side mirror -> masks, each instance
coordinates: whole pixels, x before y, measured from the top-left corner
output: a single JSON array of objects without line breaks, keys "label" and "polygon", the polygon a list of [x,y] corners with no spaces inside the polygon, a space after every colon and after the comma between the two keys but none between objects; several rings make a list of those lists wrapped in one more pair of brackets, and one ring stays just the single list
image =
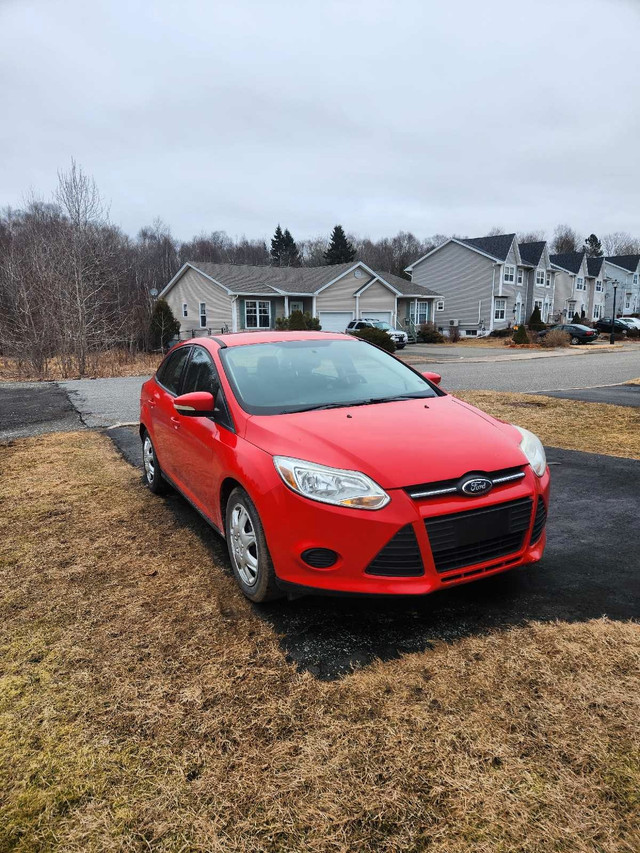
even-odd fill
[{"label": "side mirror", "polygon": [[215,406],[214,396],[209,392],[197,391],[178,396],[173,400],[173,405],[178,414],[185,416],[196,417],[213,417]]},{"label": "side mirror", "polygon": [[440,374],[433,372],[425,371],[421,373],[424,377],[436,385],[440,385],[442,378]]}]

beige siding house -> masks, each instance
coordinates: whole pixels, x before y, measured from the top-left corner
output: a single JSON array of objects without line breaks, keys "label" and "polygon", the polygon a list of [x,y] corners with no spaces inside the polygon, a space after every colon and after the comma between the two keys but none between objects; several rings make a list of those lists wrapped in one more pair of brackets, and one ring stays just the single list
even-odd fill
[{"label": "beige siding house", "polygon": [[575,313],[586,319],[593,319],[590,315],[590,308],[594,303],[594,294],[595,280],[589,276],[586,252],[570,252],[551,255],[550,259],[556,272],[556,291],[555,308],[553,320],[557,322],[571,322]]},{"label": "beige siding house", "polygon": [[361,262],[319,267],[275,267],[187,262],[159,294],[167,301],[181,325],[181,337],[211,334],[230,331],[274,329],[278,317],[288,317],[293,310],[301,310],[319,318],[322,328],[327,331],[344,331],[350,320],[367,317],[388,321],[392,326],[406,327],[414,317],[433,321],[438,294],[427,288],[392,274],[374,271]]}]

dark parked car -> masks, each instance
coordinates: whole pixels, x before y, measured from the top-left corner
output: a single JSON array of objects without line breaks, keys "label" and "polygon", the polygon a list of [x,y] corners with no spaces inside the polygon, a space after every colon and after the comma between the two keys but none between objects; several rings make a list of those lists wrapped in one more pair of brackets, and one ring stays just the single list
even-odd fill
[{"label": "dark parked car", "polygon": [[[598,331],[603,332],[610,333],[612,324],[611,318],[602,318],[595,323],[595,326]],[[619,333],[625,335],[629,332],[629,325],[620,319],[616,319],[614,327],[615,333]]]},{"label": "dark parked car", "polygon": [[548,329],[540,331],[539,336],[544,337],[550,331],[562,331],[568,333],[571,338],[571,344],[575,345],[585,343],[590,343],[594,341],[598,338],[598,332],[593,329],[583,325],[577,324],[559,324]]}]

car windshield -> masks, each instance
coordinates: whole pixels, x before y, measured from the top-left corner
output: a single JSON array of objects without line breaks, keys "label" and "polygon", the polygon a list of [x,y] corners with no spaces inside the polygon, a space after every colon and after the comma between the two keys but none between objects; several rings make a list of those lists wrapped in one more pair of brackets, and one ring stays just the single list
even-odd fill
[{"label": "car windshield", "polygon": [[442,394],[423,377],[387,353],[363,341],[335,340],[299,340],[234,346],[221,350],[220,355],[227,375],[240,404],[248,413],[269,415],[385,402],[400,399],[436,397]]},{"label": "car windshield", "polygon": [[382,321],[372,321],[373,325],[377,328],[382,329],[386,331],[391,330],[392,328],[389,323]]}]

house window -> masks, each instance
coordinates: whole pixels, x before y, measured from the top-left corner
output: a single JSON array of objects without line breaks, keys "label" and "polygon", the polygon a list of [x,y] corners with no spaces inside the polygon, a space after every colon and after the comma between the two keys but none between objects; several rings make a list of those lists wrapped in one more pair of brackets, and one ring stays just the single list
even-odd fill
[{"label": "house window", "polygon": [[602,292],[603,289],[602,284],[602,280],[596,280],[595,286],[595,290],[598,292]]},{"label": "house window", "polygon": [[637,284],[638,282],[638,274],[634,274],[633,279],[633,284]]},{"label": "house window", "polygon": [[595,320],[600,319],[601,313],[601,307],[598,303],[598,305],[594,305],[593,312],[593,317]]},{"label": "house window", "polygon": [[543,308],[541,316],[542,321],[546,323],[548,321],[549,315],[549,310],[550,306],[548,302],[546,300],[543,305]]},{"label": "house window", "polygon": [[543,301],[538,299],[534,300],[534,308],[538,308],[542,313],[543,304]]},{"label": "house window", "polygon": [[182,315],[184,318],[188,317],[188,307],[187,303],[183,303],[182,306]]},{"label": "house window", "polygon": [[584,282],[584,278],[580,277],[576,277],[576,290],[581,290],[579,291],[585,290]]},{"label": "house window", "polygon": [[207,328],[207,322],[206,303],[201,301],[199,304],[200,328]]},{"label": "house window", "polygon": [[505,283],[513,283],[515,280],[515,267],[510,265],[505,265],[504,270],[504,277],[503,279]]},{"label": "house window", "polygon": [[495,298],[494,320],[504,320],[506,313],[506,304],[507,300],[504,298]]},{"label": "house window", "polygon": [[465,336],[477,336],[477,330],[475,329],[469,329],[465,330]]},{"label": "house window", "polygon": [[543,287],[545,284],[545,271],[541,269],[536,269],[536,286]]},{"label": "house window", "polygon": [[522,268],[518,268],[517,273],[517,283],[518,285],[522,285],[524,280],[524,271]]},{"label": "house window", "polygon": [[444,311],[445,303],[444,305],[444,300],[438,300],[436,304],[436,310],[439,311]]},{"label": "house window", "polygon": [[245,328],[265,328],[267,329],[271,327],[271,301],[245,301]]},{"label": "house window", "polygon": [[631,294],[627,292],[625,300],[625,310],[627,310],[631,308]]}]

